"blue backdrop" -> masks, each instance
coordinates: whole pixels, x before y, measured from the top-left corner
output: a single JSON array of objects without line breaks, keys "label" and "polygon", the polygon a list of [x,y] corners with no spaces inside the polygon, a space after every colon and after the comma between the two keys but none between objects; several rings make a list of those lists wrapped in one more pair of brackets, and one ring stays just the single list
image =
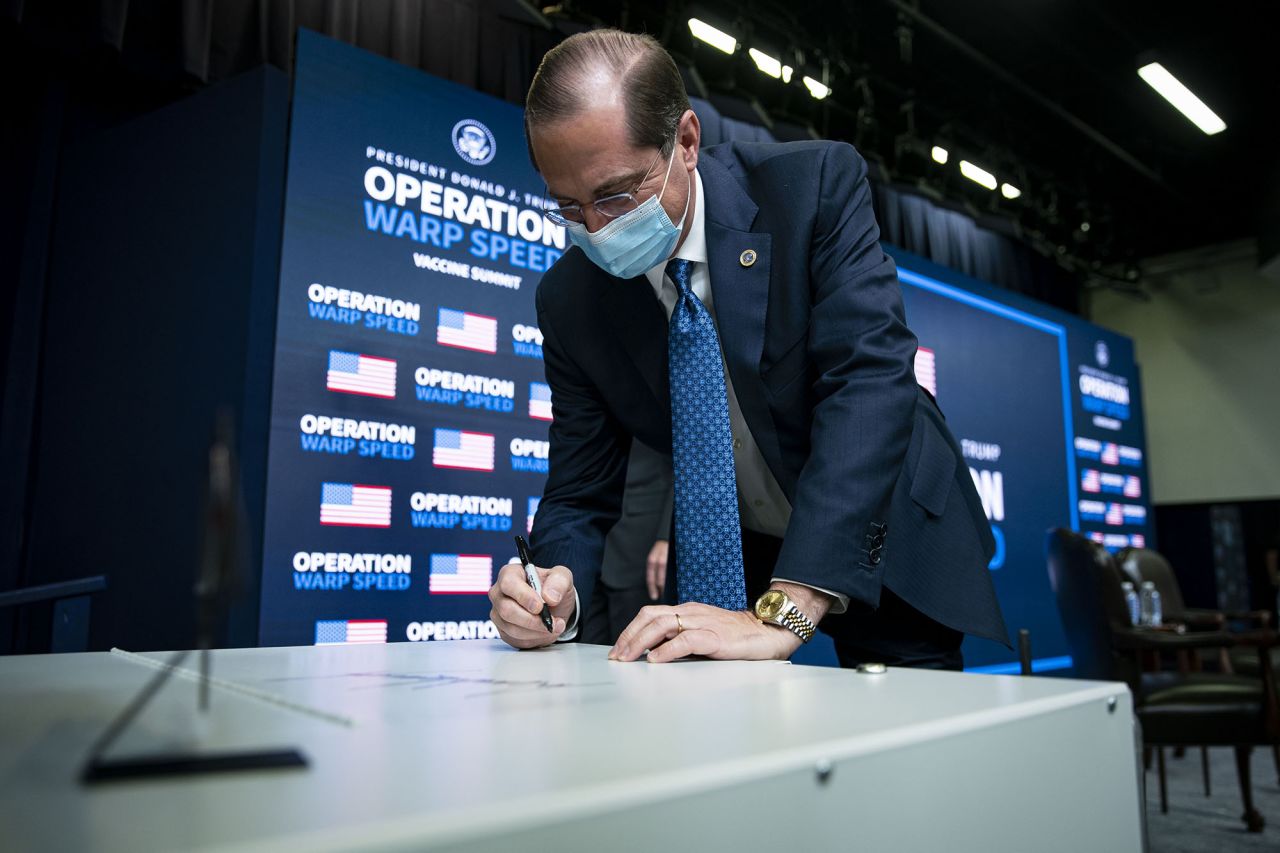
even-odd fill
[{"label": "blue backdrop", "polygon": [[[544,481],[548,408],[532,297],[539,277],[565,247],[564,235],[541,217],[542,184],[528,163],[518,108],[304,30],[299,33],[281,264],[264,542],[260,640],[264,644],[494,637],[484,591],[494,570],[512,555],[512,534],[526,530]],[[921,342],[917,376],[936,396],[963,448],[1000,547],[991,568],[1010,629],[1032,628],[1039,670],[1062,668],[1070,664],[1044,567],[1044,531],[1058,525],[1084,530],[1112,547],[1151,541],[1138,374],[1130,341],[1072,316],[891,249],[898,261],[909,322]],[[1008,649],[971,640],[964,649],[969,666],[998,672],[1013,667]],[[812,647],[803,660],[831,663],[829,648]]]}]

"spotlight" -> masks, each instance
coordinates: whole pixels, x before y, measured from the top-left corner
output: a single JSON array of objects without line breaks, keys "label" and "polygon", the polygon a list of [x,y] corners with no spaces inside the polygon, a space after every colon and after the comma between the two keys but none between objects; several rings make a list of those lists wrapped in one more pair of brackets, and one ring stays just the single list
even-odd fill
[{"label": "spotlight", "polygon": [[1001,186],[1001,192],[1004,198],[1011,200],[1016,199],[1022,195],[1022,191],[1018,188],[1008,183],[1003,183]]},{"label": "spotlight", "polygon": [[1225,123],[1201,100],[1158,62],[1152,62],[1138,69],[1139,76],[1207,135],[1214,135],[1226,129]]},{"label": "spotlight", "polygon": [[732,36],[696,18],[689,18],[688,23],[689,29],[694,37],[727,54],[732,54],[736,50],[737,40]]},{"label": "spotlight", "polygon": [[946,164],[948,161],[949,153],[947,149],[937,145],[934,145],[931,150],[932,159],[939,164]]},{"label": "spotlight", "polygon": [[755,48],[750,48],[748,52],[758,69],[763,73],[776,79],[782,79],[784,83],[789,83],[791,78],[793,69],[789,66],[785,66],[777,59]]},{"label": "spotlight", "polygon": [[989,190],[995,190],[998,185],[997,180],[993,174],[977,166],[966,160],[960,160],[959,165],[960,171],[963,176],[981,185]]},{"label": "spotlight", "polygon": [[803,76],[803,82],[813,98],[820,100],[824,99],[830,95],[832,90],[825,84],[809,76]]}]

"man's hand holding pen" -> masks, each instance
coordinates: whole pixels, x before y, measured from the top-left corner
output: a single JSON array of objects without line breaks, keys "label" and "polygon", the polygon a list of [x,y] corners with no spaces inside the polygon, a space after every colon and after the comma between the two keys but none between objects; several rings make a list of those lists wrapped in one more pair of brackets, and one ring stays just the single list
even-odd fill
[{"label": "man's hand holding pen", "polygon": [[[490,616],[504,641],[515,647],[525,649],[549,645],[559,639],[573,613],[575,601],[572,576],[568,568],[560,566],[548,569],[534,567],[542,590],[540,595],[527,581],[524,566],[514,560],[502,567],[495,582],[488,593],[492,606]],[[540,618],[544,606],[549,606],[553,624],[550,631]]]}]

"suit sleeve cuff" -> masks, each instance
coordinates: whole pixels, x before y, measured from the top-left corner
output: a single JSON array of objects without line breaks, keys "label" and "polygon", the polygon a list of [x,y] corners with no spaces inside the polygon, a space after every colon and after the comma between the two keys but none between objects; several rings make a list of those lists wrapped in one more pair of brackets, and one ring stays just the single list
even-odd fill
[{"label": "suit sleeve cuff", "polygon": [[837,615],[846,612],[848,608],[849,596],[844,594],[803,582],[774,576],[770,582],[781,582],[794,584],[798,586],[803,586],[815,590],[833,598],[834,602],[828,612],[829,615]]},{"label": "suit sleeve cuff", "polygon": [[577,637],[580,609],[576,585],[573,589],[575,603],[573,612],[566,622],[566,628],[559,638],[556,642],[568,642],[573,640]]}]

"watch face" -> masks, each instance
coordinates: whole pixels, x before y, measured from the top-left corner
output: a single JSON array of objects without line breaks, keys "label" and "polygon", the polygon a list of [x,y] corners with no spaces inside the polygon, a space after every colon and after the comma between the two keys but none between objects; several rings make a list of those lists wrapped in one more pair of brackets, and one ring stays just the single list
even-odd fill
[{"label": "watch face", "polygon": [[781,591],[771,590],[763,594],[757,601],[755,607],[756,616],[765,622],[775,619],[781,611],[786,601],[786,597]]}]

